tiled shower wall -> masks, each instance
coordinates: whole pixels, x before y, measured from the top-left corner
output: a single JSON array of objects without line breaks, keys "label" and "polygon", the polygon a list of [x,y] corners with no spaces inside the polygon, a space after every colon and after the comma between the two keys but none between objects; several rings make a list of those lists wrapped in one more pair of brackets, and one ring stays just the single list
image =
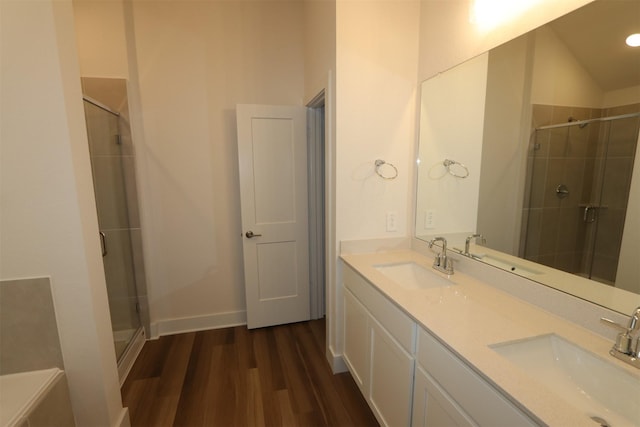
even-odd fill
[{"label": "tiled shower wall", "polygon": [[[570,126],[533,132],[536,127],[601,117],[608,117],[640,111],[640,103],[607,109],[594,109],[564,106],[534,105],[532,117],[532,136],[528,160],[527,191],[524,204],[521,255],[528,259],[569,272],[586,275],[606,283],[614,283],[638,134],[638,119],[628,119],[611,122],[593,122],[584,127]],[[563,183],[570,191],[564,198],[557,197],[556,188]],[[584,218],[586,205],[599,207],[589,211],[586,222]],[[590,222],[596,215],[598,221]]]}]

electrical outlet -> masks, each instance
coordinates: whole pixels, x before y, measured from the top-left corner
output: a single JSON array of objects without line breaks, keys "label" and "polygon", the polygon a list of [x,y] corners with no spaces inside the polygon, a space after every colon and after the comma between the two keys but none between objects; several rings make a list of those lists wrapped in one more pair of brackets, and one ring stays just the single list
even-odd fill
[{"label": "electrical outlet", "polygon": [[432,210],[427,210],[425,213],[425,229],[434,229],[436,226],[436,211],[431,209]]},{"label": "electrical outlet", "polygon": [[397,212],[387,212],[386,217],[386,231],[389,232],[393,232],[397,231]]}]

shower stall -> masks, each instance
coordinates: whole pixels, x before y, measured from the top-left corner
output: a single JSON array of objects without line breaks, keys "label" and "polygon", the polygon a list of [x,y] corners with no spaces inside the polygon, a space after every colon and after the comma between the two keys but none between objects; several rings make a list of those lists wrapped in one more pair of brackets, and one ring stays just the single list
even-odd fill
[{"label": "shower stall", "polygon": [[140,343],[144,341],[143,315],[139,298],[143,293],[145,286],[141,251],[140,230],[134,166],[133,148],[129,137],[122,132],[125,123],[119,113],[95,100],[85,96],[84,105],[89,144],[89,148],[98,217],[99,231],[113,334],[114,348],[121,375],[126,368],[120,369],[121,365],[129,353],[136,353],[132,356],[134,360],[138,350],[132,351],[133,343]]},{"label": "shower stall", "polygon": [[[611,285],[615,284],[631,183],[640,123],[640,104],[608,109],[579,109],[583,117],[565,115],[563,122],[534,128],[528,160],[527,184],[523,220],[523,240],[520,247],[521,255],[525,258],[558,269]],[[534,106],[534,115],[545,108],[568,109],[568,107]]]}]

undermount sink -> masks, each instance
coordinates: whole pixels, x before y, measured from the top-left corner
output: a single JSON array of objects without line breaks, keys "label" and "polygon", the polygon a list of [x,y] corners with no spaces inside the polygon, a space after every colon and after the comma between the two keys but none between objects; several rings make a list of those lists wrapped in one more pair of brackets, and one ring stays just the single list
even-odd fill
[{"label": "undermount sink", "polygon": [[526,371],[532,378],[553,390],[570,404],[582,411],[601,425],[620,426],[638,425],[640,421],[640,377],[633,375],[604,359],[554,334],[550,334],[521,340],[491,345],[492,349]]},{"label": "undermount sink", "polygon": [[374,268],[404,288],[412,290],[417,289],[427,289],[441,287],[448,287],[456,284],[452,280],[436,272],[422,266],[414,262],[407,262],[405,263],[399,263],[375,265]]}]

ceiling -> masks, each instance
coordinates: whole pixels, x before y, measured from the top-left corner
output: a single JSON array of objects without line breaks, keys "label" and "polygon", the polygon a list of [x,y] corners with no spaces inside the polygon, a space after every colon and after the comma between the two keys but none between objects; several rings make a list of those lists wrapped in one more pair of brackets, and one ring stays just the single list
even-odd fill
[{"label": "ceiling", "polygon": [[626,37],[633,33],[640,33],[640,0],[598,0],[554,21],[549,24],[604,91],[608,91],[640,85],[640,47],[632,48],[625,44]]}]

